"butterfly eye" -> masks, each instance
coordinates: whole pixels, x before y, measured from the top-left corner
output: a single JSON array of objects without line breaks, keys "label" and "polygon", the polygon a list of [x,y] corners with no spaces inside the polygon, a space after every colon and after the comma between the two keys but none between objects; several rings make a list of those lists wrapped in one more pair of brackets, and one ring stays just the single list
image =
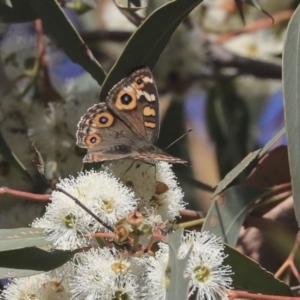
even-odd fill
[{"label": "butterfly eye", "polygon": [[131,103],[132,99],[132,97],[128,94],[126,93],[121,96],[121,100],[122,104],[127,105]]}]

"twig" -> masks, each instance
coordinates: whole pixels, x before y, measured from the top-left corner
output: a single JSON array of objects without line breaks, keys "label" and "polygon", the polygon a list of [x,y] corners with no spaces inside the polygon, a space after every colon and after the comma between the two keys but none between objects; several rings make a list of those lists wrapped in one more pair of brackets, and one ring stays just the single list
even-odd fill
[{"label": "twig", "polygon": [[242,28],[242,29],[223,34],[219,35],[214,42],[218,43],[222,43],[240,34],[254,32],[259,30],[270,26],[290,19],[294,11],[295,10],[285,10],[272,15],[274,19],[274,24],[270,18],[270,17],[263,18],[255,21],[249,24]]},{"label": "twig", "polygon": [[78,200],[77,198],[73,196],[63,189],[58,187],[55,187],[55,190],[60,192],[64,194],[70,198],[79,206],[90,215],[98,222],[104,227],[110,231],[114,233],[115,232],[114,228],[107,224],[103,221],[95,214]]},{"label": "twig", "polygon": [[37,55],[38,60],[38,64],[43,73],[43,79],[45,91],[44,95],[49,99],[54,100],[62,98],[60,96],[53,87],[51,81],[50,74],[47,61],[46,52],[44,41],[43,27],[42,22],[40,19],[38,19],[34,21],[34,24],[37,35],[37,43],[38,57]]},{"label": "twig", "polygon": [[5,187],[0,187],[0,195],[3,194],[7,194],[13,196],[15,196],[26,199],[30,199],[41,202],[46,202],[50,201],[50,195],[48,194],[37,194],[21,191],[16,190]]},{"label": "twig", "polygon": [[205,214],[203,212],[191,210],[185,209],[180,211],[180,215],[181,217],[185,217],[193,219],[197,219],[204,218],[205,216]]},{"label": "twig", "polygon": [[250,293],[242,291],[229,291],[228,294],[229,297],[228,300],[233,300],[237,298],[255,299],[257,300],[261,299],[262,300],[300,300],[300,297],[287,297],[283,296],[267,295],[258,294]]},{"label": "twig", "polygon": [[298,281],[299,283],[300,281],[300,276],[298,271],[296,267],[295,268],[294,260],[296,253],[300,245],[300,233],[298,232],[294,245],[291,251],[291,252],[286,260],[283,264],[275,274],[275,277],[278,278],[282,275],[285,270],[289,267],[291,268],[291,270]]}]

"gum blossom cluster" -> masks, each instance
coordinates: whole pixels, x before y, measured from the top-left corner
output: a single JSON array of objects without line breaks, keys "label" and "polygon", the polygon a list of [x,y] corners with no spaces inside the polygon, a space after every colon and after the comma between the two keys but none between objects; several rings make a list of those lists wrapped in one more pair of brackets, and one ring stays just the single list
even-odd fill
[{"label": "gum blossom cluster", "polygon": [[[105,300],[122,299],[166,299],[171,269],[168,267],[169,247],[165,242],[180,211],[184,209],[183,194],[168,163],[162,162],[151,164],[122,160],[104,164],[100,170],[81,173],[75,178],[62,179],[57,186],[75,197],[102,220],[102,225],[61,191],[54,191],[44,216],[34,221],[32,227],[43,228],[48,240],[52,243],[54,249],[67,250],[78,250],[73,260],[53,271],[27,278],[13,279],[0,295],[0,299],[76,299],[84,300],[101,299]],[[226,296],[226,289],[231,289],[231,267],[222,265],[225,257],[223,245],[217,238],[205,232],[187,232],[182,238],[178,259],[183,259],[190,252],[184,274],[189,281],[189,295],[201,299],[216,300]],[[107,229],[113,228],[114,232]]]}]

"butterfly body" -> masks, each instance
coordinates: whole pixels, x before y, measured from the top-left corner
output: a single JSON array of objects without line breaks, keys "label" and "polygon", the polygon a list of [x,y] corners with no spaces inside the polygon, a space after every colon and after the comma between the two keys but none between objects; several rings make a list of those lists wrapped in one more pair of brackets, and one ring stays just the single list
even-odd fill
[{"label": "butterfly body", "polygon": [[160,149],[153,145],[158,138],[160,125],[159,120],[159,103],[157,89],[152,74],[148,68],[144,67],[134,72],[129,76],[125,78],[118,83],[110,90],[105,103],[99,103],[89,108],[86,114],[84,114],[78,124],[77,136],[77,146],[88,149],[88,153],[84,158],[84,162],[94,162],[128,158],[146,161],[150,161],[161,160],[173,163],[185,163],[185,161],[171,156],[165,153]]}]

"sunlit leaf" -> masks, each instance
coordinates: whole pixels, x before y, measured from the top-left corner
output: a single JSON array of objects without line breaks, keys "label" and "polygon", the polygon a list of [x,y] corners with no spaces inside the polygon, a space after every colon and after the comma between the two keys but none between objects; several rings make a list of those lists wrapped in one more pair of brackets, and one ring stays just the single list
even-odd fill
[{"label": "sunlit leaf", "polygon": [[189,279],[184,277],[184,271],[192,249],[192,247],[189,251],[184,259],[178,259],[177,256],[182,239],[183,230],[181,229],[171,234],[168,239],[169,251],[169,255],[168,268],[170,268],[170,282],[169,286],[167,290],[167,300],[180,299],[184,300],[187,299]]},{"label": "sunlit leaf", "polygon": [[43,233],[44,229],[34,228],[19,228],[15,229],[0,229],[0,252],[2,251],[13,250],[28,247],[46,245],[50,245],[51,243],[45,239],[45,237]]},{"label": "sunlit leaf", "polygon": [[295,211],[298,222],[300,225],[300,144],[300,119],[299,115],[300,107],[300,86],[299,82],[300,74],[300,7],[299,5],[292,17],[288,26],[286,41],[283,54],[283,88],[284,98],[285,118],[288,144],[288,148],[290,168],[292,182],[294,205],[295,203]]}]

